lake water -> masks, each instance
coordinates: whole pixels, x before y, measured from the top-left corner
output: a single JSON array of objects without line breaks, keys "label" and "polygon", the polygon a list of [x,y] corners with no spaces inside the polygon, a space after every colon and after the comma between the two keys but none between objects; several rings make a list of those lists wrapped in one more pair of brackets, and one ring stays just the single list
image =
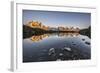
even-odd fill
[{"label": "lake water", "polygon": [[39,35],[35,35],[31,37],[23,39],[23,62],[38,62],[53,61],[73,60],[82,60],[91,59],[91,47],[90,38],[87,36],[81,35],[77,33],[54,33],[52,34],[47,34]]}]

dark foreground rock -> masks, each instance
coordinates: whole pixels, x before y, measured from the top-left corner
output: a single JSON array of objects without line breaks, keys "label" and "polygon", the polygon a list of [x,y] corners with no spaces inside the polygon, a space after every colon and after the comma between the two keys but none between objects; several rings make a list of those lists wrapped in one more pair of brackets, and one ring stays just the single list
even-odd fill
[{"label": "dark foreground rock", "polygon": [[84,59],[82,60],[86,59],[90,59],[91,58],[89,54],[85,53],[83,53],[85,54],[81,53],[81,51],[77,49],[73,49],[68,47],[65,47],[59,50],[61,51],[59,52],[58,53],[56,48],[50,48],[48,52],[48,54],[51,60],[55,60],[59,61],[64,60],[81,60]]}]

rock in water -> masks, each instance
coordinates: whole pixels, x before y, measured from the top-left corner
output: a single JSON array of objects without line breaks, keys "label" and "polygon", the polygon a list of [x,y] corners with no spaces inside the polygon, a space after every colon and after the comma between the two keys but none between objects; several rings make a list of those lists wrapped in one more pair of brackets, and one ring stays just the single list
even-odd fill
[{"label": "rock in water", "polygon": [[64,47],[64,50],[69,51],[71,51],[71,48],[67,47]]},{"label": "rock in water", "polygon": [[90,42],[85,42],[85,44],[90,45]]},{"label": "rock in water", "polygon": [[63,53],[59,53],[59,56],[63,56]]},{"label": "rock in water", "polygon": [[57,59],[56,61],[61,61],[61,59]]},{"label": "rock in water", "polygon": [[82,40],[85,41],[84,37]]},{"label": "rock in water", "polygon": [[53,55],[54,57],[55,53],[55,49],[54,48],[50,48],[49,51],[48,55]]}]

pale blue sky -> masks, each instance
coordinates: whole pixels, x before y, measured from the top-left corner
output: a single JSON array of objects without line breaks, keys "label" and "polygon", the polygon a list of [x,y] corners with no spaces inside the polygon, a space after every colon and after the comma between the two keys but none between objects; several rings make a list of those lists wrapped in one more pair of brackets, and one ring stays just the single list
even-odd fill
[{"label": "pale blue sky", "polygon": [[76,12],[78,13],[74,12],[63,12],[49,11],[44,11],[30,10],[23,10],[23,24],[25,24],[29,21],[34,20],[32,21],[36,21],[43,22],[41,23],[47,26],[53,27],[64,26],[70,27],[73,26],[73,27],[86,28],[91,25],[91,14],[89,13],[82,13]]}]

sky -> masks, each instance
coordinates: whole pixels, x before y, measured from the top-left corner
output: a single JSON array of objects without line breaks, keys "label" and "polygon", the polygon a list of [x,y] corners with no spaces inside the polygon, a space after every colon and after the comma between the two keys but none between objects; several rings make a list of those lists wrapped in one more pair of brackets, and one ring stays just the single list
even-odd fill
[{"label": "sky", "polygon": [[86,13],[72,12],[62,12],[58,11],[60,12],[56,11],[46,11],[32,10],[23,10],[23,24],[27,24],[28,22],[33,20],[34,21],[38,21],[42,23],[43,25],[53,27],[63,26],[64,27],[77,27],[81,29],[86,28],[88,28],[91,24],[91,13]]}]

